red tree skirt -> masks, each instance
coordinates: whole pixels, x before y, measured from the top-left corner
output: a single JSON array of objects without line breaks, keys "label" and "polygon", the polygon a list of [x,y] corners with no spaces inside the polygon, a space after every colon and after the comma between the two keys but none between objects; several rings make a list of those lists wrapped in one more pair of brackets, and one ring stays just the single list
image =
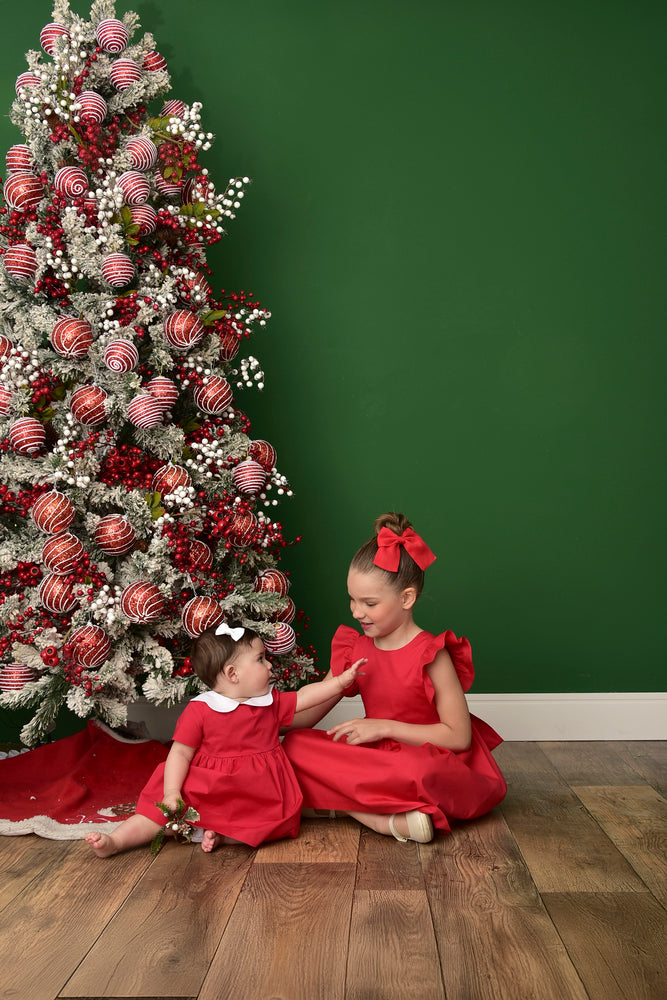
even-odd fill
[{"label": "red tree skirt", "polygon": [[87,832],[104,824],[107,830],[114,829],[124,817],[133,813],[139,793],[157,765],[166,759],[168,747],[155,740],[125,740],[98,722],[89,722],[86,729],[74,735],[16,756],[0,760],[0,835],[12,836],[33,833],[46,838],[67,840],[82,839]]}]

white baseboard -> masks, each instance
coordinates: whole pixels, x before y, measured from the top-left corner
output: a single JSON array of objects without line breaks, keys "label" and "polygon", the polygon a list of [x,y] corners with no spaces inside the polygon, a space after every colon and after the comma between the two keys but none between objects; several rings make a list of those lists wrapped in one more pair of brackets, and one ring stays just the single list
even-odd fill
[{"label": "white baseboard", "polygon": [[[507,741],[663,740],[667,740],[667,692],[605,692],[601,693],[543,693],[469,694],[467,699],[471,712],[490,724]],[[364,715],[360,697],[341,701],[317,727],[325,729],[341,721]]]}]

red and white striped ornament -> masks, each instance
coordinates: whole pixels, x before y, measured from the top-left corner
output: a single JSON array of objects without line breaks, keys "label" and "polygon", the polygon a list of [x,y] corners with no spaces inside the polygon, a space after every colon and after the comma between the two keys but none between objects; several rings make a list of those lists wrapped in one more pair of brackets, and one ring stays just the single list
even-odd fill
[{"label": "red and white striped ornament", "polygon": [[143,136],[134,136],[129,139],[126,145],[126,149],[130,156],[134,168],[141,170],[148,170],[157,162],[157,147],[153,141],[147,137]]},{"label": "red and white striped ornament", "polygon": [[49,572],[58,575],[65,575],[70,573],[76,566],[84,552],[84,547],[81,541],[72,533],[65,531],[51,537],[44,544],[42,551],[42,560]]},{"label": "red and white striped ornament", "polygon": [[296,635],[292,627],[285,622],[279,622],[275,624],[275,636],[270,639],[264,641],[265,648],[267,652],[278,655],[286,654],[292,650],[296,644]]},{"label": "red and white striped ornament", "polygon": [[131,621],[135,623],[147,623],[160,617],[164,610],[165,601],[160,589],[154,584],[147,581],[140,581],[126,587],[123,591],[120,598],[120,607],[123,614]]},{"label": "red and white striped ornament", "polygon": [[134,60],[124,57],[114,61],[111,67],[109,76],[112,84],[118,91],[123,91],[129,88],[131,84],[140,80],[142,76],[142,72],[141,68]]},{"label": "red and white striped ornament", "polygon": [[39,589],[39,598],[42,605],[52,612],[60,614],[70,611],[77,605],[78,600],[73,591],[71,582],[62,576],[54,574],[49,574],[42,579]]},{"label": "red and white striped ornament", "polygon": [[269,592],[281,597],[287,596],[289,588],[289,580],[283,572],[274,568],[270,568],[258,574],[254,581],[254,589],[258,592]]},{"label": "red and white striped ornament", "polygon": [[259,523],[257,518],[252,511],[240,511],[234,514],[227,529],[226,534],[230,542],[238,546],[246,546],[252,542],[259,527]]},{"label": "red and white striped ornament", "polygon": [[83,196],[88,190],[88,179],[86,173],[82,168],[71,166],[67,166],[57,169],[54,180],[54,187],[57,192],[70,199]]},{"label": "red and white striped ornament", "polygon": [[10,446],[19,454],[30,457],[38,453],[44,444],[46,436],[44,426],[36,419],[29,417],[24,417],[17,420],[12,424],[9,433]]},{"label": "red and white striped ornament", "polygon": [[287,624],[291,624],[294,620],[296,616],[296,606],[293,600],[289,596],[286,599],[286,605],[282,610],[277,613],[276,617],[278,621],[286,622]]},{"label": "red and white striped ornament", "polygon": [[25,88],[39,86],[41,83],[41,77],[35,73],[27,71],[18,76],[15,82],[15,89],[17,96],[21,96],[19,92],[21,88]]},{"label": "red and white striped ornament", "polygon": [[151,488],[153,492],[158,492],[163,496],[174,493],[177,488],[191,486],[192,482],[190,474],[184,467],[170,463],[159,468],[152,477]]},{"label": "red and white striped ornament", "polygon": [[157,190],[162,196],[167,198],[176,197],[180,198],[180,194],[182,185],[181,181],[164,178],[159,171],[154,174],[154,179]]},{"label": "red and white striped ornament", "polygon": [[100,21],[96,30],[96,38],[101,48],[105,51],[111,53],[117,53],[125,49],[129,40],[129,33],[123,22],[114,18],[110,18]]},{"label": "red and white striped ornament", "polygon": [[160,112],[160,117],[175,117],[182,118],[186,108],[186,106],[183,101],[177,99],[173,99],[166,102],[163,106]]},{"label": "red and white striped ornament", "polygon": [[232,475],[233,482],[240,491],[244,493],[253,494],[259,493],[264,486],[267,478],[266,470],[257,462],[251,459],[248,459],[239,463],[234,469]]},{"label": "red and white striped ornament", "polygon": [[26,285],[33,278],[37,269],[37,256],[35,250],[29,245],[24,243],[20,243],[9,247],[4,256],[3,261],[5,269],[10,276]]},{"label": "red and white striped ornament", "polygon": [[196,638],[207,629],[218,625],[224,619],[224,611],[215,599],[207,596],[193,598],[184,605],[181,616],[184,629],[192,638]]},{"label": "red and white striped ornament", "polygon": [[117,180],[117,184],[123,193],[125,202],[129,207],[140,205],[147,201],[150,191],[150,187],[149,182],[145,175],[137,171],[132,170],[122,173]]},{"label": "red and white striped ornament", "polygon": [[9,207],[18,211],[26,211],[37,206],[45,195],[44,188],[40,179],[31,172],[22,171],[11,174],[4,185],[4,195],[6,203]]},{"label": "red and white striped ornament", "polygon": [[38,528],[48,534],[57,534],[67,529],[75,518],[76,511],[74,506],[68,497],[60,491],[53,490],[43,494],[34,502],[31,512],[34,521]]},{"label": "red and white striped ornament", "polygon": [[157,214],[151,205],[147,204],[142,204],[131,207],[131,216],[133,224],[138,225],[140,234],[147,235],[154,232],[157,227]]},{"label": "red and white striped ornament", "polygon": [[0,415],[7,415],[10,411],[12,396],[12,392],[4,386],[0,386]]},{"label": "red and white striped ornament", "polygon": [[183,185],[181,191],[181,201],[183,205],[194,204],[200,202],[205,201],[209,184],[206,180],[196,177],[191,177],[186,180]]},{"label": "red and white striped ornament", "polygon": [[199,272],[194,271],[187,274],[179,276],[177,282],[177,292],[181,300],[188,302],[192,300],[206,300],[212,295],[212,287],[205,277]]},{"label": "red and white striped ornament", "polygon": [[220,414],[229,407],[233,399],[233,392],[227,380],[220,376],[211,376],[195,388],[194,395],[194,400],[197,407],[207,413],[213,415]]},{"label": "red and white striped ornament", "polygon": [[67,643],[70,649],[70,654],[73,664],[87,668],[93,668],[101,664],[109,657],[112,647],[111,639],[102,627],[91,624],[87,624],[76,629],[71,634]]},{"label": "red and white striped ornament", "polygon": [[207,570],[211,567],[213,559],[213,553],[209,546],[201,540],[195,538],[190,547],[189,556],[190,570],[201,572]]},{"label": "red and white striped ornament", "polygon": [[200,318],[194,313],[187,310],[178,310],[170,314],[165,320],[163,328],[165,339],[169,345],[180,350],[187,350],[201,341],[205,333],[205,328]]},{"label": "red and white striped ornament", "polygon": [[139,353],[134,343],[131,341],[123,339],[119,339],[110,342],[105,349],[104,354],[104,359],[106,367],[115,372],[120,373],[125,373],[133,370],[137,365],[139,361]]},{"label": "red and white striped ornament", "polygon": [[154,427],[161,423],[164,411],[161,402],[149,393],[141,393],[130,401],[128,408],[128,417],[131,423],[135,426],[142,429],[149,429]]},{"label": "red and white striped ornament", "polygon": [[12,341],[8,337],[3,334],[0,334],[0,369],[3,367],[4,361],[10,354],[14,346]]},{"label": "red and white striped ornament", "polygon": [[231,361],[237,354],[240,348],[240,337],[233,331],[219,332],[220,350],[220,361]]},{"label": "red and white striped ornament", "polygon": [[93,335],[91,325],[84,319],[67,315],[60,318],[54,326],[49,338],[54,349],[60,356],[68,358],[80,358],[87,354],[93,342]]},{"label": "red and white striped ornament", "polygon": [[70,39],[70,33],[64,25],[56,23],[49,23],[43,27],[40,33],[40,45],[49,55],[53,55],[55,50],[55,43],[58,38],[63,38]]},{"label": "red and white striped ornament", "polygon": [[272,471],[275,467],[277,460],[277,454],[275,448],[267,441],[262,439],[258,439],[250,442],[249,449],[249,453],[250,457],[260,464],[268,472]]},{"label": "red and white striped ornament", "polygon": [[148,382],[145,388],[155,399],[159,401],[162,407],[165,412],[173,407],[177,400],[179,395],[178,389],[175,383],[171,380],[163,376],[157,376]]},{"label": "red and white striped ornament", "polygon": [[95,91],[82,91],[78,97],[76,102],[79,106],[78,118],[86,124],[100,124],[104,119],[107,113],[108,108],[105,100],[100,94]]},{"label": "red and white striped ornament", "polygon": [[149,72],[155,72],[165,70],[167,69],[167,61],[160,53],[155,51],[145,53],[143,61],[143,69]]},{"label": "red and white striped ornament", "polygon": [[86,426],[96,426],[106,420],[106,408],[107,392],[101,387],[94,384],[79,387],[71,396],[70,405],[70,411],[77,421]]},{"label": "red and white striped ornament", "polygon": [[113,287],[118,288],[125,286],[133,279],[135,272],[134,264],[130,257],[124,254],[118,253],[111,253],[105,257],[101,267],[102,275],[107,283]]},{"label": "red and white striped ornament", "polygon": [[0,691],[5,692],[17,691],[22,689],[27,683],[31,683],[37,679],[37,673],[33,668],[23,664],[11,663],[5,666],[0,672]]},{"label": "red and white striped ornament", "polygon": [[33,169],[34,163],[34,157],[30,148],[24,144],[17,144],[9,148],[6,154],[6,164],[8,173],[12,174],[22,172],[29,172]]},{"label": "red and white striped ornament", "polygon": [[95,544],[105,553],[116,556],[125,554],[132,548],[136,540],[136,533],[128,519],[119,514],[110,514],[101,518],[96,525],[94,532]]}]

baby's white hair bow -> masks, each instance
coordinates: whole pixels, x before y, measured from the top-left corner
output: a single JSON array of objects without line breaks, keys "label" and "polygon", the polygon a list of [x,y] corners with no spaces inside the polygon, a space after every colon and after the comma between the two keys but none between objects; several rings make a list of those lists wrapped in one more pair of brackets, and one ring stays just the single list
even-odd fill
[{"label": "baby's white hair bow", "polygon": [[243,636],[245,632],[245,628],[241,627],[231,628],[224,622],[216,628],[215,635],[229,635],[237,643]]}]

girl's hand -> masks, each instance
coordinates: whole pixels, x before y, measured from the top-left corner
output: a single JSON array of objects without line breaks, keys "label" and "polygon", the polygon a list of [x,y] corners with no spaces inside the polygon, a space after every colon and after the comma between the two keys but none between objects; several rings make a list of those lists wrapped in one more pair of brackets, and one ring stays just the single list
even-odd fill
[{"label": "girl's hand", "polygon": [[163,796],[162,801],[167,808],[173,812],[176,811],[179,798],[182,799],[181,791],[171,791]]},{"label": "girl's hand", "polygon": [[347,743],[352,745],[375,742],[385,738],[386,720],[365,718],[357,718],[338,724],[326,732],[332,737],[334,742],[345,739]]},{"label": "girl's hand", "polygon": [[342,690],[352,685],[355,680],[360,667],[367,663],[367,658],[361,658],[352,665],[346,670],[337,676],[337,679],[340,684]]}]

